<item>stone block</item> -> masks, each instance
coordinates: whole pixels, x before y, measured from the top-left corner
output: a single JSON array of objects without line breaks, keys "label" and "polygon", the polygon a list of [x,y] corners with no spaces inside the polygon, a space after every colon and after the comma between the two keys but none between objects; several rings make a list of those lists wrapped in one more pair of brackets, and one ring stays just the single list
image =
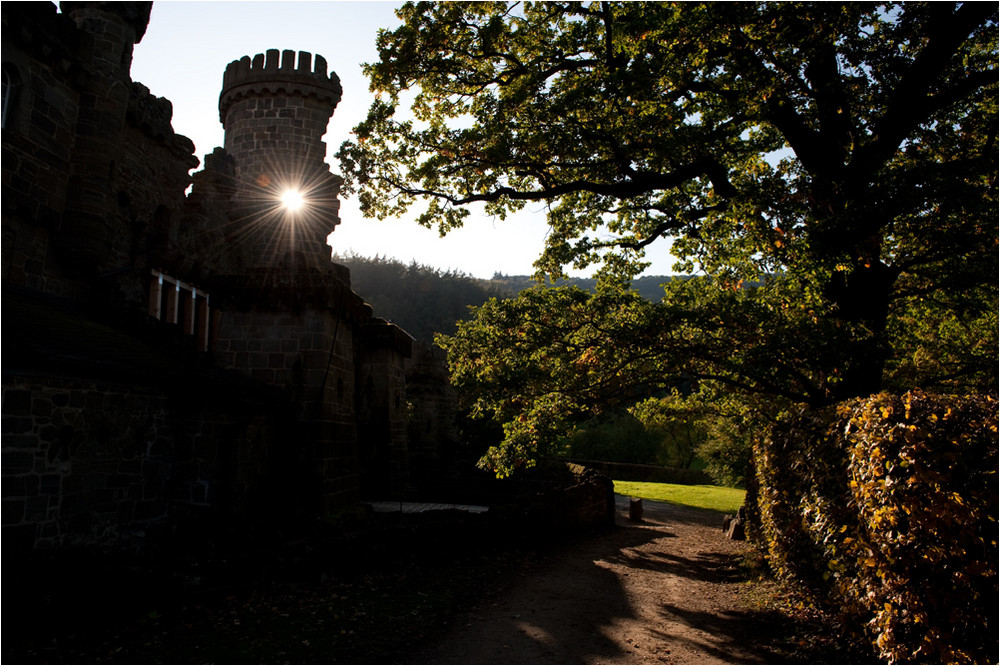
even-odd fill
[{"label": "stone block", "polygon": [[164,457],[170,454],[172,446],[172,442],[168,437],[162,436],[157,436],[150,445],[148,451],[148,456],[159,457]]},{"label": "stone block", "polygon": [[251,375],[254,380],[269,384],[273,384],[275,380],[275,374],[274,370],[256,367],[252,370]]},{"label": "stone block", "polygon": [[40,493],[48,495],[59,495],[62,485],[62,476],[55,474],[48,474],[40,476]]},{"label": "stone block", "polygon": [[22,499],[2,499],[2,522],[3,526],[20,524],[24,521],[26,502]]},{"label": "stone block", "polygon": [[86,395],[86,409],[98,412],[103,411],[104,405],[104,394],[98,391],[89,391]]},{"label": "stone block", "polygon": [[44,496],[34,496],[27,499],[25,504],[24,515],[25,522],[32,522],[36,523],[45,522],[48,518],[49,498]]},{"label": "stone block", "polygon": [[12,449],[36,449],[40,448],[40,443],[37,436],[30,434],[23,434],[19,435],[4,435],[2,445],[5,450]]},{"label": "stone block", "polygon": [[3,394],[3,403],[2,407],[4,415],[17,416],[31,416],[32,396],[31,391],[19,390],[6,390]]},{"label": "stone block", "polygon": [[33,496],[38,493],[39,483],[38,477],[34,475],[26,475],[12,476],[4,475],[2,483],[3,498],[23,498]]},{"label": "stone block", "polygon": [[23,417],[5,416],[2,420],[2,431],[5,437],[9,435],[23,434],[31,432],[34,421],[29,417]]}]

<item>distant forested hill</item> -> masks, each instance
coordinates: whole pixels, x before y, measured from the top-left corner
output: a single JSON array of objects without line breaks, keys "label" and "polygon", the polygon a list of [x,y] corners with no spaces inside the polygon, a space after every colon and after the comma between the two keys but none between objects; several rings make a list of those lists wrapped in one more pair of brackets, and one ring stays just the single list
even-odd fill
[{"label": "distant forested hill", "polygon": [[[663,284],[672,280],[676,276],[644,276],[634,280],[631,287],[647,300],[658,301],[663,297]],[[517,294],[524,289],[537,285],[533,278],[526,275],[508,276],[497,273],[490,281],[484,281],[497,286],[511,295]],[[558,284],[569,284],[593,291],[596,286],[596,280],[592,278],[570,278]]]},{"label": "distant forested hill", "polygon": [[[430,343],[435,333],[454,333],[455,322],[469,318],[469,306],[479,306],[491,297],[507,298],[537,284],[530,276],[508,276],[497,274],[489,281],[453,271],[444,271],[415,263],[405,264],[396,260],[379,257],[370,258],[353,255],[336,255],[334,261],[350,268],[352,289],[373,306],[376,315],[397,324],[419,341]],[[641,277],[633,282],[633,288],[646,298],[658,301],[662,295],[661,284],[673,279],[668,276]],[[595,288],[595,280],[574,278],[563,282],[591,290]]]},{"label": "distant forested hill", "polygon": [[446,272],[416,263],[406,264],[395,260],[378,257],[370,258],[349,255],[334,257],[334,261],[350,268],[352,289],[373,306],[375,315],[397,324],[418,340],[430,343],[436,332],[453,333],[455,321],[469,317],[469,305],[480,305],[492,296],[503,296],[507,294],[493,291],[489,282],[451,271]]}]

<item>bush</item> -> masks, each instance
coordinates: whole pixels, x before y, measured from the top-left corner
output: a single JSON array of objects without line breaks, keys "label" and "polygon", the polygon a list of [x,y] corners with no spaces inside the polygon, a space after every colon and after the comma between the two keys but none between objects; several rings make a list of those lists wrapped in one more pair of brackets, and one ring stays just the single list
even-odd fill
[{"label": "bush", "polygon": [[745,441],[733,437],[719,436],[707,440],[697,447],[697,457],[705,463],[705,470],[712,478],[717,485],[738,488],[744,488],[746,484],[752,453],[751,449]]},{"label": "bush", "polygon": [[987,398],[954,399],[913,392],[902,397],[881,395],[853,407],[846,432],[850,456],[852,502],[858,511],[859,537],[847,551],[859,570],[853,594],[875,614],[871,622],[882,656],[892,661],[959,662],[997,661],[996,621],[997,581],[997,402]]},{"label": "bush", "polygon": [[657,461],[661,443],[657,434],[649,432],[640,421],[627,413],[619,413],[609,418],[589,421],[576,429],[566,438],[564,450],[566,457],[624,463],[653,463]]},{"label": "bush", "polygon": [[915,390],[903,396],[883,394],[825,410],[804,412],[778,425],[755,447],[760,527],[772,565],[780,575],[795,578],[842,607],[845,617],[864,627],[883,658],[890,662],[996,662],[997,534],[997,400],[992,397],[931,396]]}]

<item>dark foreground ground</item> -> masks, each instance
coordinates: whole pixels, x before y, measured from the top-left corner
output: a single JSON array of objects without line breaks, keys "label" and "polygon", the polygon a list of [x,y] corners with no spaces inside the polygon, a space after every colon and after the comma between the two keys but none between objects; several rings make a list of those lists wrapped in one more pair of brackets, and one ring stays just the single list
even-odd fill
[{"label": "dark foreground ground", "polygon": [[[617,663],[695,663],[698,653],[680,649],[692,634],[709,649],[706,663],[869,663],[872,658],[849,649],[821,614],[803,608],[772,584],[757,581],[741,563],[740,548],[723,544],[716,514],[664,506],[659,517],[634,526],[621,516],[614,530],[588,534],[514,533],[494,529],[485,518],[446,512],[433,516],[386,516],[370,534],[348,544],[287,544],[264,560],[206,562],[171,571],[144,569],[133,563],[92,560],[19,563],[16,569],[4,562],[2,663],[444,663],[452,658],[464,663],[519,663],[510,652],[512,640],[496,631],[514,631],[534,656],[528,663],[588,662],[576,632],[598,637],[604,651],[592,659]],[[694,595],[718,595],[725,608],[685,611],[661,602],[657,585],[674,585],[675,600]],[[549,647],[559,645],[576,646],[568,654]],[[535,615],[545,605],[548,621]]]}]

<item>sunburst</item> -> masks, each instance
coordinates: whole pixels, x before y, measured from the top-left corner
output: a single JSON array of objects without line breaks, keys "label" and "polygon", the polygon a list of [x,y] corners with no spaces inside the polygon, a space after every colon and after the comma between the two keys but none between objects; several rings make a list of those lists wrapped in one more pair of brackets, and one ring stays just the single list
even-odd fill
[{"label": "sunburst", "polygon": [[302,194],[299,190],[290,188],[285,190],[281,195],[280,200],[284,208],[290,212],[297,212],[305,206],[306,202]]}]

